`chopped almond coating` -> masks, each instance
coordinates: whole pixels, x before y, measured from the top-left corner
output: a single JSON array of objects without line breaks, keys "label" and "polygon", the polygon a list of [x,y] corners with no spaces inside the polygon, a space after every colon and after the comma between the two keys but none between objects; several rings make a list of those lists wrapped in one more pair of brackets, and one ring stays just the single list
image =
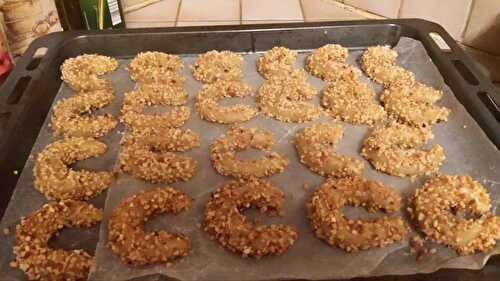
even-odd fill
[{"label": "chopped almond coating", "polygon": [[317,119],[321,113],[321,108],[309,102],[317,93],[315,89],[307,82],[305,74],[302,70],[295,70],[287,76],[277,76],[265,81],[260,88],[258,92],[258,104],[263,113],[278,120],[285,122],[290,122],[299,123]]},{"label": "chopped almond coating", "polygon": [[20,223],[16,226],[16,236],[13,251],[15,258],[13,265],[25,272],[29,280],[53,281],[56,280],[86,280],[90,269],[95,266],[95,262],[94,258],[83,250],[79,249],[72,250],[54,249],[50,248],[48,244],[49,240],[59,232],[63,227],[92,227],[102,220],[102,211],[85,202],[69,200],[47,203],[34,213],[22,219]]},{"label": "chopped almond coating", "polygon": [[192,204],[192,200],[181,192],[169,187],[164,187],[145,190],[126,198],[122,199],[118,205],[114,208],[108,225],[108,247],[125,262],[135,266],[146,265],[158,263],[165,263],[176,258],[182,257],[187,255],[190,248],[190,241],[185,235],[179,234],[172,234],[164,230],[149,232],[144,231],[144,223],[154,216],[165,213],[177,214],[190,208]]},{"label": "chopped almond coating", "polygon": [[124,137],[121,142],[122,147],[119,156],[119,160],[121,169],[135,177],[154,182],[161,182],[170,183],[182,180],[187,181],[196,174],[197,162],[190,157],[179,155],[172,151],[182,152],[200,146],[200,140],[198,135],[189,129],[159,128],[150,128],[132,132],[131,134]]},{"label": "chopped almond coating", "polygon": [[[491,210],[490,199],[486,189],[478,182],[474,180],[469,176],[452,176],[444,175],[430,179],[420,188],[416,191],[413,202],[413,206],[409,209],[415,222],[423,233],[432,241],[446,245],[456,250],[458,254],[463,255],[472,254],[477,251],[484,252],[492,249],[500,238],[500,217],[495,215]],[[476,218],[467,218],[459,214],[471,213]]]},{"label": "chopped almond coating", "polygon": [[360,73],[359,70],[345,63],[348,56],[348,50],[340,45],[336,44],[327,44],[313,51],[311,55],[308,56],[305,67],[307,71],[321,79],[328,81],[346,80],[351,81],[357,80]]},{"label": "chopped almond coating", "polygon": [[[142,86],[137,90],[125,94],[124,100],[121,111],[122,115],[120,120],[126,125],[134,129],[139,129],[152,127],[157,128],[163,128],[180,127],[190,118],[190,110],[188,106],[179,106],[187,102],[187,94],[185,90],[180,87],[166,85],[152,85],[150,86]],[[175,106],[170,112],[158,114],[149,114],[143,113],[147,106],[156,106],[154,105]]]},{"label": "chopped almond coating", "polygon": [[105,135],[117,125],[118,121],[112,116],[108,114],[94,116],[89,115],[94,111],[108,105],[113,101],[115,97],[112,89],[104,89],[84,93],[60,100],[53,107],[53,114],[51,120],[51,127],[57,135],[62,135],[72,137],[100,137]]},{"label": "chopped almond coating", "polygon": [[386,113],[383,107],[376,103],[374,99],[374,91],[367,85],[357,80],[340,80],[334,83],[330,83],[325,90],[322,99],[322,105],[326,108],[329,115],[336,119],[348,122],[354,124],[366,124],[371,125],[386,118]]},{"label": "chopped almond coating", "polygon": [[431,87],[416,82],[413,86],[392,87],[383,91],[381,96],[381,100],[390,116],[394,117],[397,120],[410,125],[420,127],[428,127],[441,121],[446,121],[450,112],[448,108],[436,106],[433,103],[439,100],[443,95],[442,91],[437,90]]},{"label": "chopped almond coating", "polygon": [[350,252],[378,247],[383,247],[404,239],[408,231],[408,227],[400,216],[385,216],[375,219],[349,219],[343,215],[342,208],[347,205],[363,207],[372,212],[380,210],[387,212],[395,212],[400,208],[401,198],[390,188],[375,182],[356,177],[349,177],[337,179],[329,178],[317,188],[306,206],[311,225],[316,236],[333,247],[339,247],[344,250]]},{"label": "chopped almond coating", "polygon": [[213,122],[224,124],[228,124],[245,122],[257,115],[257,109],[250,106],[241,104],[229,106],[222,106],[217,103],[224,98],[233,97],[242,97],[250,95],[252,92],[252,88],[247,84],[237,81],[221,81],[223,80],[210,84],[204,85],[197,96],[196,108],[200,114],[201,118]]},{"label": "chopped almond coating", "polygon": [[363,71],[373,80],[384,85],[387,88],[393,86],[412,86],[415,82],[414,74],[396,65],[397,52],[386,46],[376,46],[374,47],[369,47],[363,54],[360,61]]},{"label": "chopped almond coating", "polygon": [[238,180],[227,183],[218,188],[213,194],[205,209],[203,229],[209,234],[212,239],[216,240],[225,248],[233,252],[240,254],[244,257],[259,257],[269,255],[280,255],[285,253],[295,242],[298,238],[298,231],[294,226],[278,224],[265,225],[261,226],[248,222],[242,212],[245,208],[257,208],[263,213],[270,215],[277,215],[281,214],[284,201],[284,196],[283,192],[268,181],[263,179],[251,178],[246,180]]},{"label": "chopped almond coating", "polygon": [[274,152],[270,152],[263,158],[255,160],[243,160],[237,159],[236,154],[237,151],[246,149],[250,147],[263,150],[269,150],[274,145],[275,140],[271,132],[261,129],[234,128],[218,138],[212,145],[210,155],[212,162],[215,168],[221,175],[230,176],[238,178],[263,177],[282,172],[289,163],[288,157]]},{"label": "chopped almond coating", "polygon": [[363,162],[347,156],[337,154],[333,150],[338,142],[343,137],[343,130],[341,126],[327,123],[319,123],[303,129],[297,133],[294,141],[300,161],[313,171],[323,176],[342,177],[352,175],[360,175],[364,168]]},{"label": "chopped almond coating", "polygon": [[75,170],[67,167],[75,162],[79,161],[92,157],[96,157],[105,153],[107,148],[105,144],[90,138],[84,138],[76,137],[60,140],[50,144],[41,152],[37,156],[34,167],[33,172],[35,178],[34,183],[35,188],[45,195],[47,198],[60,200],[65,199],[87,199],[97,195],[109,187],[113,179],[113,173],[104,171]]},{"label": "chopped almond coating", "polygon": [[75,92],[82,92],[98,90],[109,88],[111,87],[111,81],[106,79],[99,78],[98,76],[115,70],[118,66],[117,60],[113,58],[95,54],[85,54],[72,58],[66,59],[60,68],[62,74],[61,79],[67,83]]},{"label": "chopped almond coating", "polygon": [[212,83],[218,80],[224,80],[229,81],[240,80],[242,77],[242,68],[244,61],[242,56],[230,51],[217,51],[213,50],[200,55],[192,68],[193,70],[193,75],[195,79],[204,83]]},{"label": "chopped almond coating", "polygon": [[180,57],[176,55],[173,55],[161,52],[153,52],[142,52],[136,55],[128,67],[130,72],[131,78],[135,81],[147,84],[168,84],[182,86],[183,79],[177,73],[181,71],[183,67],[182,61]]},{"label": "chopped almond coating", "polygon": [[361,155],[369,161],[377,170],[396,176],[403,177],[407,176],[412,177],[422,175],[428,175],[437,172],[442,163],[446,158],[442,147],[438,144],[434,145],[429,149],[421,147],[434,136],[429,128],[418,128],[396,123],[393,123],[388,126],[374,129],[364,141]]},{"label": "chopped almond coating", "polygon": [[274,47],[270,50],[269,50],[259,57],[257,61],[257,70],[265,79],[269,79],[273,77],[282,76],[286,76],[293,71],[293,67],[297,56],[297,52],[284,47]]}]

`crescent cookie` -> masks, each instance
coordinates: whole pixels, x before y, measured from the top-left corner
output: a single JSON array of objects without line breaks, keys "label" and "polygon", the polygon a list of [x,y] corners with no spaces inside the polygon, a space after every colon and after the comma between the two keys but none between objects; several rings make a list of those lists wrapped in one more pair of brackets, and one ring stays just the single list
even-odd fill
[{"label": "crescent cookie", "polygon": [[41,152],[37,155],[33,169],[34,181],[34,187],[49,199],[87,199],[97,195],[109,187],[114,177],[112,173],[105,171],[75,170],[69,167],[72,163],[92,157],[96,157],[105,153],[107,148],[105,144],[91,138],[84,138],[76,137],[60,140],[50,144]]},{"label": "crescent cookie", "polygon": [[305,164],[311,170],[323,176],[327,176],[340,177],[352,175],[360,175],[364,168],[363,162],[347,156],[337,154],[333,150],[338,142],[343,137],[343,129],[340,125],[336,125],[327,123],[320,123],[304,128],[296,134],[294,141],[295,146],[301,163]]},{"label": "crescent cookie", "polygon": [[66,59],[60,67],[61,73],[61,79],[67,83],[75,92],[90,91],[111,88],[111,81],[97,77],[109,72],[113,71],[118,67],[118,63],[116,59],[110,57],[94,54],[84,54],[73,58]]},{"label": "crescent cookie", "polygon": [[[410,209],[413,219],[421,231],[431,240],[455,249],[461,255],[472,254],[477,251],[482,252],[492,249],[500,238],[500,217],[495,215],[491,210],[490,199],[486,189],[478,182],[474,180],[469,176],[452,176],[444,175],[427,180],[421,188],[417,189],[413,201],[413,205]],[[461,213],[468,213],[473,214],[475,218],[468,218],[457,215]]]},{"label": "crescent cookie", "polygon": [[16,235],[13,250],[15,258],[14,266],[24,271],[29,280],[53,281],[54,280],[86,280],[90,269],[95,266],[95,261],[93,257],[82,249],[67,250],[61,249],[54,249],[48,246],[49,240],[59,232],[63,227],[92,227],[101,221],[102,217],[102,211],[85,202],[69,200],[47,203],[35,212],[26,217],[22,218],[21,222],[16,226]]},{"label": "crescent cookie", "polygon": [[264,225],[260,226],[250,222],[246,219],[242,212],[245,208],[257,208],[263,213],[270,215],[280,215],[284,201],[284,196],[283,192],[268,181],[263,179],[252,178],[247,180],[238,180],[227,183],[218,188],[213,194],[205,209],[203,228],[209,235],[213,239],[217,241],[225,248],[233,252],[240,254],[244,257],[260,257],[268,255],[280,255],[286,252],[295,242],[298,238],[298,230],[293,226],[280,224]]},{"label": "crescent cookie", "polygon": [[213,83],[204,85],[198,94],[196,100],[196,106],[201,118],[211,122],[226,124],[239,123],[247,121],[257,115],[257,110],[251,106],[239,104],[230,106],[222,106],[217,103],[224,98],[233,97],[242,97],[250,95],[252,92],[252,88],[247,84],[237,81],[225,81],[221,80]]},{"label": "crescent cookie", "polygon": [[173,128],[163,129],[150,128],[139,131],[135,131],[123,138],[121,142],[121,150],[119,156],[119,161],[121,169],[135,177],[153,182],[162,182],[169,183],[188,180],[196,174],[197,162],[190,157],[180,155],[173,152],[182,152],[200,146],[200,140],[198,135],[189,129],[177,129]]},{"label": "crescent cookie", "polygon": [[407,176],[412,177],[422,175],[427,175],[437,172],[442,163],[446,159],[443,148],[438,143],[429,148],[423,148],[426,142],[434,136],[429,128],[418,128],[396,123],[393,123],[385,127],[375,128],[364,141],[361,154],[367,160],[378,170],[394,176],[404,177]]},{"label": "crescent cookie", "polygon": [[347,205],[364,208],[372,212],[380,210],[390,213],[400,209],[401,198],[393,190],[376,182],[354,177],[337,179],[329,178],[316,189],[306,206],[312,229],[317,237],[334,247],[338,247],[348,252],[370,249],[376,247],[383,247],[404,239],[409,229],[401,216],[385,216],[375,219],[349,219],[342,212],[342,208]]},{"label": "crescent cookie", "polygon": [[210,156],[214,167],[221,175],[239,178],[259,177],[263,177],[282,172],[289,163],[288,157],[274,152],[269,152],[265,157],[255,160],[241,160],[236,158],[236,151],[243,150],[249,148],[254,148],[264,150],[268,150],[274,145],[275,140],[271,132],[263,129],[232,128],[225,134],[216,139],[211,147]]},{"label": "crescent cookie", "polygon": [[167,262],[176,258],[186,256],[190,248],[190,242],[188,238],[181,234],[173,234],[163,230],[151,232],[146,232],[144,228],[144,223],[148,221],[151,217],[164,213],[177,214],[190,208],[192,204],[192,200],[181,192],[170,187],[156,188],[142,191],[129,197],[123,198],[113,210],[108,225],[108,247],[126,263],[136,266]]}]

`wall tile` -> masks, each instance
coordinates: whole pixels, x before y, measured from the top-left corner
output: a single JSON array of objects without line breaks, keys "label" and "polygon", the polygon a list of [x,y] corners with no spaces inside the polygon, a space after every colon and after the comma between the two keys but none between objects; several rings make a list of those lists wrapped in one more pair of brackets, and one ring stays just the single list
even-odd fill
[{"label": "wall tile", "polygon": [[305,22],[302,20],[245,20],[241,22],[243,23],[242,24],[265,24],[282,23],[288,23],[301,22]]},{"label": "wall tile", "polygon": [[179,15],[179,21],[240,21],[240,4],[239,0],[182,0]]},{"label": "wall tile", "polygon": [[302,0],[302,5],[305,21],[315,21],[338,20],[351,20],[364,19],[364,17],[353,11],[343,8],[339,5],[327,0]]},{"label": "wall tile", "polygon": [[469,23],[466,29],[464,37],[464,43],[479,49],[489,52],[493,54],[500,55],[500,1],[496,0],[476,0],[474,2]]},{"label": "wall tile", "polygon": [[261,20],[282,21],[303,21],[303,17],[299,0],[242,0],[242,17],[243,21]]},{"label": "wall tile", "polygon": [[131,12],[125,13],[124,16],[127,26],[133,22],[175,22],[179,3],[180,0],[163,0],[158,2]]},{"label": "wall tile", "polygon": [[240,23],[239,19],[238,21],[179,21],[176,26],[206,26],[225,25],[239,25]]},{"label": "wall tile", "polygon": [[468,18],[472,0],[404,0],[400,12],[400,17],[405,18],[421,18],[436,22],[442,25],[455,39],[460,40]]},{"label": "wall tile", "polygon": [[400,9],[401,4],[401,0],[345,0],[344,3],[382,16],[390,18],[398,18],[398,13]]}]

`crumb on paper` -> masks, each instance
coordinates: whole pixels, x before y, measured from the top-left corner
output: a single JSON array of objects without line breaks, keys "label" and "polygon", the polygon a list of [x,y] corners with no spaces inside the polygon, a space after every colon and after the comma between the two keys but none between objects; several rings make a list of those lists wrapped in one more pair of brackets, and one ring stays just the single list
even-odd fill
[{"label": "crumb on paper", "polygon": [[466,129],[467,127],[467,125],[463,125],[463,128]]},{"label": "crumb on paper", "polygon": [[416,235],[412,237],[411,237],[409,241],[410,247],[410,254],[416,257],[416,260],[419,261],[421,260],[430,253],[433,254],[437,252],[437,250],[432,248],[430,252],[426,246],[425,248],[424,242],[422,238]]}]

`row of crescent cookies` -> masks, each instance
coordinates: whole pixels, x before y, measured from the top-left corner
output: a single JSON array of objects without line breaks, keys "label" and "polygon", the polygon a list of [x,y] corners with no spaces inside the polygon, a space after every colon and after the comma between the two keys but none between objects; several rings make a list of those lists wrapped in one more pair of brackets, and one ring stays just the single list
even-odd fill
[{"label": "row of crescent cookies", "polygon": [[119,123],[116,118],[108,114],[93,116],[89,113],[112,103],[115,97],[111,81],[98,76],[113,71],[119,66],[115,59],[98,55],[82,55],[77,57],[68,59],[61,65],[62,80],[66,82],[75,93],[73,96],[59,100],[53,105],[50,124],[55,136],[63,137],[46,146],[36,157],[33,170],[34,180],[34,187],[50,201],[31,214],[22,218],[16,229],[16,234],[13,250],[15,258],[10,265],[24,271],[29,280],[75,280],[86,279],[89,271],[95,264],[94,257],[82,249],[67,250],[50,248],[48,241],[64,227],[91,227],[97,225],[102,219],[102,211],[85,201],[107,189],[115,177],[112,171],[103,171],[75,170],[68,166],[81,160],[102,155],[106,152],[107,146],[96,139],[109,133]]},{"label": "row of crescent cookies", "polygon": [[[383,84],[384,88],[380,98],[383,109],[375,102],[373,90],[359,80],[359,71],[345,62],[348,55],[347,49],[335,44],[329,44],[315,50],[306,62],[306,67],[310,73],[328,82],[322,98],[322,104],[333,118],[356,124],[374,125],[363,143],[361,155],[371,163],[375,169],[394,176],[411,177],[436,174],[445,158],[443,149],[439,144],[429,148],[423,147],[432,136],[431,126],[440,121],[446,121],[450,110],[433,104],[442,98],[443,92],[416,81],[412,72],[396,65],[397,52],[387,47],[377,46],[368,48],[361,57],[360,62],[365,73],[374,81]],[[331,149],[342,136],[341,128],[327,124],[316,124],[298,133],[295,142],[301,161],[315,172],[330,177],[316,189],[307,205],[312,228],[317,236],[331,245],[340,247],[348,251],[380,247],[403,239],[408,229],[401,217],[393,216],[372,220],[352,220],[344,217],[339,210],[345,204],[364,207],[370,211],[380,210],[390,212],[400,210],[401,198],[391,189],[376,182],[358,178],[364,168],[362,163],[345,156],[332,154]],[[418,228],[426,239],[453,248],[461,255],[490,250],[495,246],[495,240],[500,239],[500,218],[491,211],[491,203],[486,188],[469,176],[457,176],[439,175],[428,179],[411,198],[407,209]],[[477,218],[466,218],[458,216],[454,212],[469,212],[475,214]]]}]

